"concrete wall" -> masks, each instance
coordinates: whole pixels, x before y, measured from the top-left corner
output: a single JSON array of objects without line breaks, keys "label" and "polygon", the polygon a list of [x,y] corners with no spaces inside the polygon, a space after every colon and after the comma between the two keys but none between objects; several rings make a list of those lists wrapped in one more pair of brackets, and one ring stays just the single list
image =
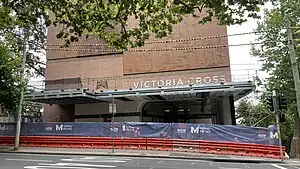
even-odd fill
[{"label": "concrete wall", "polygon": [[43,119],[44,122],[72,122],[74,121],[75,107],[74,105],[48,105],[46,104],[44,108]]},{"label": "concrete wall", "polygon": [[[115,117],[115,122],[140,122],[140,116],[128,116],[126,117]],[[83,119],[75,119],[75,122],[104,122],[104,118],[85,118]]]},{"label": "concrete wall", "polygon": [[231,109],[230,100],[228,96],[226,97],[222,97],[222,98],[220,101],[219,106],[220,124],[227,125],[232,125]]},{"label": "concrete wall", "polygon": [[[109,110],[109,104],[111,103],[95,103],[91,104],[76,104],[75,107],[75,116],[86,115],[99,115],[99,119],[96,117],[94,118],[76,118],[75,121],[78,122],[103,122],[104,118],[100,117],[102,115],[104,115],[111,114],[112,110],[113,109]],[[141,107],[144,103],[144,101],[125,101],[127,102],[115,100],[115,105],[116,109],[115,120],[117,122],[137,122],[141,121],[141,116],[123,116],[120,114],[125,113],[130,113],[141,112]]]},{"label": "concrete wall", "polygon": [[[75,115],[87,115],[92,114],[90,115],[99,114],[105,114],[110,113],[109,110],[109,103],[94,103],[90,104],[76,104],[75,107]],[[117,101],[115,102],[116,106],[116,113],[122,113],[139,112],[141,111],[141,107],[144,103],[144,101],[127,101],[125,102],[121,101]]]},{"label": "concrete wall", "polygon": [[192,119],[188,120],[188,123],[195,123],[208,124],[212,124],[212,118],[204,118],[200,119]]}]

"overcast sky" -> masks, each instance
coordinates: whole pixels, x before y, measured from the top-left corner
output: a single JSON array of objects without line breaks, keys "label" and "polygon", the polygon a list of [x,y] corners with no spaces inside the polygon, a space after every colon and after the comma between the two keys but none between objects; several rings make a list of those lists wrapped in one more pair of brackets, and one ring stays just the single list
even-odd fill
[{"label": "overcast sky", "polygon": [[[229,47],[229,51],[231,68],[233,81],[246,81],[254,75],[255,75],[255,71],[260,69],[260,64],[257,58],[251,56],[250,53],[251,45],[247,45],[249,46],[233,46]],[[257,21],[255,20],[249,20],[249,21],[241,25],[237,25],[228,27],[227,32],[228,30],[228,35],[240,33],[252,32],[256,27],[257,25]],[[247,34],[249,35],[233,36],[229,36],[228,40],[229,45],[242,44],[248,44],[252,42],[254,42],[257,37],[253,34]]]},{"label": "overcast sky", "polygon": [[[260,71],[261,66],[261,62],[259,62],[258,58],[252,57],[250,54],[251,45],[247,46],[237,46],[229,47],[230,60],[231,66],[232,80],[235,81],[242,81],[249,80],[256,72],[257,71],[259,77],[263,79],[267,77],[267,73]],[[254,30],[257,26],[258,19],[247,19],[249,20],[241,25],[228,26],[227,29],[228,35],[233,34],[242,33],[253,32]],[[246,44],[250,43],[255,42],[257,36],[253,34],[247,34],[249,35],[235,36],[229,36],[228,41],[229,41],[229,45],[240,44]],[[266,9],[264,8],[270,9],[273,7],[271,3],[267,3],[262,9]],[[263,16],[263,10],[261,10],[260,15]]]}]

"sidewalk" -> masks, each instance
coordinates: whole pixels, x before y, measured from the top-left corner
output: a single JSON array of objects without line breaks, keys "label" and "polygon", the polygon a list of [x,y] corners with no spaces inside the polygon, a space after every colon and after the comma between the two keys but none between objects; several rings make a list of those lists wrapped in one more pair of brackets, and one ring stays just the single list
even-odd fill
[{"label": "sidewalk", "polygon": [[39,154],[62,155],[72,155],[95,156],[114,156],[133,157],[137,157],[160,158],[165,158],[184,159],[199,160],[203,160],[221,162],[231,162],[254,163],[281,163],[281,160],[277,159],[265,158],[258,157],[240,156],[227,155],[205,154],[196,153],[182,152],[175,152],[161,151],[139,150],[124,150],[116,149],[113,154],[111,149],[86,149],[64,148],[48,148],[26,147],[20,147],[18,151],[14,151],[12,147],[0,147],[0,153],[16,153]]}]

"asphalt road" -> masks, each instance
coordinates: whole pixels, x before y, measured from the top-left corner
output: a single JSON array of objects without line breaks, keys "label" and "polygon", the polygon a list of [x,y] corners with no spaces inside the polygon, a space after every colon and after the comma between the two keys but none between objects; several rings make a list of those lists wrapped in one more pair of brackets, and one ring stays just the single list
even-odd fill
[{"label": "asphalt road", "polygon": [[147,158],[139,157],[141,158],[124,157],[102,156],[69,156],[29,154],[22,154],[0,153],[0,169],[300,169],[300,167],[290,165],[286,164],[252,163],[242,163],[220,162],[203,161],[195,160],[172,159],[162,158]]}]

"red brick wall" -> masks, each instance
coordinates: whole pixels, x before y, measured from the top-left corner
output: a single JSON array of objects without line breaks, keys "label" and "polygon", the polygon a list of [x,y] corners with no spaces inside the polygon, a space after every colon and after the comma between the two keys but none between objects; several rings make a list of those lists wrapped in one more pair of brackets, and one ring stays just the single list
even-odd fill
[{"label": "red brick wall", "polygon": [[[190,69],[209,68],[221,67],[230,65],[228,48],[199,49],[181,50],[180,49],[171,51],[146,51],[150,49],[160,49],[158,50],[174,48],[189,48],[193,47],[206,46],[227,45],[228,41],[227,38],[211,38],[213,39],[208,39],[184,41],[179,42],[157,43],[146,44],[144,47],[137,49],[147,50],[140,52],[126,52],[124,55],[124,74],[148,73],[153,72],[169,71]],[[162,39],[156,39],[152,38],[149,42],[157,41],[166,42],[166,40],[186,40],[190,38],[205,37],[218,36],[227,34],[226,26],[217,26],[217,20],[214,20],[210,23],[203,25],[198,24],[199,18],[195,18],[190,16],[184,19],[180,24],[174,27],[172,35]],[[132,21],[130,25],[134,25],[136,21]]]},{"label": "red brick wall", "polygon": [[[140,52],[134,52],[130,51],[122,54],[101,55],[111,53],[110,51],[102,52],[90,51],[94,49],[101,50],[112,50],[103,45],[88,45],[91,44],[103,44],[103,41],[97,38],[82,39],[77,43],[66,50],[60,49],[59,45],[64,41],[56,39],[56,35],[59,31],[61,27],[52,27],[48,29],[47,61],[46,74],[46,80],[52,80],[82,77],[82,86],[95,90],[120,89],[147,87],[152,80],[167,83],[174,79],[178,82],[180,78],[184,84],[188,84],[190,78],[194,79],[194,82],[203,83],[203,78],[207,76],[206,81],[220,83],[224,78],[226,82],[231,81],[229,55],[228,48],[201,49],[162,51],[157,51],[149,52],[148,49],[159,49],[180,48],[221,45],[227,45],[227,38],[219,38],[203,40],[165,43],[159,43],[147,44],[140,49],[147,50]],[[227,33],[226,27],[217,25],[216,21],[203,25],[198,25],[198,19],[191,17],[187,17],[180,24],[175,27],[172,35],[162,39],[156,39],[151,36],[150,42],[157,41],[175,40],[199,37],[203,37],[223,35]],[[45,107],[44,120],[49,121],[73,121],[74,110],[72,106],[46,105]],[[133,25],[137,21],[131,21],[128,25]],[[104,84],[104,87],[98,87]],[[139,86],[142,82],[143,86]]]},{"label": "red brick wall", "polygon": [[[150,52],[146,51],[142,52],[126,52],[123,54],[117,54],[102,56],[98,55],[109,52],[96,52],[77,50],[79,51],[62,51],[57,44],[61,44],[62,41],[56,39],[56,34],[61,28],[50,27],[48,30],[48,40],[47,61],[46,76],[47,80],[51,80],[74,77],[90,78],[103,77],[120,76],[132,74],[170,71],[209,68],[230,67],[228,49],[229,48],[202,49],[165,51],[156,51]],[[210,23],[203,25],[198,24],[197,18],[187,17],[183,22],[176,26],[175,26],[173,34],[168,37],[161,39],[157,39],[151,38],[150,41],[162,41],[169,40],[211,36],[226,35],[226,27],[222,26],[217,26],[217,22],[214,20]],[[227,45],[227,38],[218,38],[214,39],[180,42],[148,44],[141,49],[152,49],[180,48],[219,45]],[[96,38],[91,38],[86,41],[83,37],[78,44],[103,44],[103,41]],[[68,49],[108,49],[106,46],[73,46]],[[230,74],[230,72],[225,72],[225,74]],[[77,57],[79,56],[87,56],[85,57]],[[133,22],[128,25],[135,23]]]}]

